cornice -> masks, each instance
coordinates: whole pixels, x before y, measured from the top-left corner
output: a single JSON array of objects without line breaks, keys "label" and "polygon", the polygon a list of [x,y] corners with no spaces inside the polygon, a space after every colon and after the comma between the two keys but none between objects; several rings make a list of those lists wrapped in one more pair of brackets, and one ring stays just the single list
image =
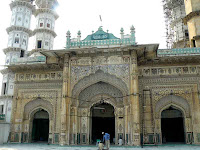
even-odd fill
[{"label": "cornice", "polygon": [[1,70],[0,71],[1,74],[5,74],[12,73],[12,71],[6,68]]},{"label": "cornice", "polygon": [[53,15],[57,21],[58,17],[59,19],[59,15],[54,11],[50,9],[44,8],[39,8],[41,9],[37,9],[34,14],[36,18],[39,14],[44,13],[48,13]]},{"label": "cornice", "polygon": [[20,52],[21,50],[21,48],[9,47],[4,49],[3,50],[4,54],[6,54],[10,52]]},{"label": "cornice", "polygon": [[10,4],[11,11],[14,7],[19,6],[25,6],[31,9],[34,14],[35,10],[35,6],[30,3],[31,2],[21,1],[15,1]]},{"label": "cornice", "polygon": [[187,22],[191,19],[196,16],[200,16],[200,10],[196,11],[190,13],[186,16],[185,17],[183,20],[184,24],[187,25]]},{"label": "cornice", "polygon": [[41,33],[45,32],[53,35],[54,37],[54,39],[57,35],[54,31],[47,29],[36,29],[33,31],[33,35],[35,35],[37,33]]},{"label": "cornice", "polygon": [[32,35],[32,30],[29,29],[24,27],[18,26],[10,26],[12,27],[8,27],[6,30],[8,34],[13,31],[23,31],[29,34],[29,37],[33,36]]}]

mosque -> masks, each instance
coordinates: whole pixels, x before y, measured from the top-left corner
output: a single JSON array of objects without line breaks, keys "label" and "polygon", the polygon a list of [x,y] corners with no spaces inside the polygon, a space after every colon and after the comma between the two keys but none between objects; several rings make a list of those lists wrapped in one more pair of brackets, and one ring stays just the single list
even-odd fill
[{"label": "mosque", "polygon": [[[6,56],[5,69],[1,70],[3,76],[2,89],[0,99],[0,143],[4,143],[8,142],[15,143],[47,142],[51,144],[70,145],[90,145],[95,144],[97,140],[101,138],[102,132],[106,132],[110,133],[112,144],[118,144],[118,140],[122,139],[124,145],[138,146],[146,144],[157,145],[168,143],[200,144],[200,61],[199,57],[200,53],[200,0],[185,0],[181,6],[181,11],[185,12],[184,16],[179,15],[179,20],[177,15],[179,11],[177,8],[181,5],[175,5],[171,12],[174,27],[172,31],[178,30],[173,36],[173,40],[170,49],[158,49],[159,44],[137,44],[135,38],[135,30],[134,26],[130,26],[130,34],[125,34],[123,28],[120,29],[121,37],[116,37],[113,33],[105,32],[101,26],[96,31],[89,35],[85,39],[81,39],[81,31],[78,31],[76,39],[71,38],[71,33],[67,30],[66,37],[66,48],[58,50],[53,50],[54,39],[56,36],[54,29],[56,21],[59,17],[54,8],[58,5],[57,0],[13,0],[10,5],[12,13],[10,27],[7,28],[8,37],[8,46],[3,50]],[[33,14],[36,17],[37,23],[34,31],[30,30],[31,18]],[[29,37],[34,37],[35,49],[28,51]],[[173,4],[175,0],[166,0],[165,7]],[[183,30],[179,28],[181,19],[184,26]],[[178,21],[174,21],[175,16]]]}]

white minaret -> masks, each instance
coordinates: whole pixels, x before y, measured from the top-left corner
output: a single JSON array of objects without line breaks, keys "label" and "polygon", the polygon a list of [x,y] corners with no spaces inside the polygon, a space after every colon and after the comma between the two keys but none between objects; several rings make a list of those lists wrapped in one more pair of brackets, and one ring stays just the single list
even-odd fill
[{"label": "white minaret", "polygon": [[9,65],[11,62],[20,57],[24,57],[28,48],[28,45],[29,37],[32,36],[32,32],[30,29],[31,18],[32,14],[35,10],[35,8],[32,4],[32,0],[14,0],[10,5],[10,6],[12,13],[11,21],[10,26],[11,27],[7,28],[7,31],[9,35],[7,48],[3,50],[6,55],[6,65]]},{"label": "white minaret", "polygon": [[[32,4],[32,0],[14,0],[10,5],[10,6],[12,13],[10,27],[7,28],[7,32],[9,36],[8,39],[8,43],[7,48],[3,50],[6,56],[6,60],[5,65],[10,65],[14,63],[21,57],[25,57],[28,48],[28,44],[29,38],[32,34],[32,32],[30,29],[30,25],[32,13],[35,11],[35,7]],[[6,143],[8,139],[10,127],[11,113],[12,107],[12,103],[14,87],[14,80],[15,74],[11,71],[8,69],[3,69],[5,70],[1,70],[2,76],[3,74],[2,89],[0,99],[0,121],[1,119],[0,126],[0,143]]]},{"label": "white minaret", "polygon": [[39,50],[37,51],[46,50],[51,50],[53,49],[54,39],[56,37],[56,33],[54,32],[55,22],[58,18],[59,17],[55,11],[55,8],[58,4],[57,0],[36,0],[35,2],[38,7],[38,8],[35,13],[36,21],[36,28],[33,33],[35,36],[35,49]]}]

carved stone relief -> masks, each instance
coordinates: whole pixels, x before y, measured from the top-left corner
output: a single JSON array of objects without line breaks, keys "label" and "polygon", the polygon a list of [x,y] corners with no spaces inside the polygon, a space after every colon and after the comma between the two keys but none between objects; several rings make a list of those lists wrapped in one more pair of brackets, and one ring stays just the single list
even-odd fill
[{"label": "carved stone relief", "polygon": [[[105,75],[101,74],[104,76],[108,74],[113,75],[120,79],[126,83],[126,86],[129,87],[129,65],[128,64],[124,64],[120,65],[112,65],[94,66],[72,66],[71,69],[71,88],[73,89],[75,85],[76,84],[82,79],[91,75],[91,74],[95,74],[98,70],[102,70],[101,71],[106,74]],[[99,77],[95,79],[100,79],[103,77]]]},{"label": "carved stone relief", "polygon": [[[80,94],[78,98],[79,100],[79,105],[80,107],[84,106],[88,106],[89,102],[90,101],[94,101],[91,99],[97,95],[101,95],[104,94],[108,95],[112,97],[114,97],[115,101],[116,101],[115,104],[122,105],[123,103],[123,95],[121,91],[115,87],[111,85],[104,82],[99,82],[97,83],[92,85],[83,90]],[[108,98],[107,99],[108,101]]]},{"label": "carved stone relief", "polygon": [[123,94],[123,95],[127,95],[128,93],[128,88],[126,84],[120,79],[113,75],[111,75],[100,70],[99,70],[94,74],[92,74],[84,78],[77,83],[74,87],[72,91],[72,96],[74,97],[78,97],[79,93],[84,89],[90,86],[91,85],[101,81],[107,83],[108,83],[120,90]]},{"label": "carved stone relief", "polygon": [[52,119],[54,114],[53,107],[53,105],[48,101],[40,99],[36,99],[36,100],[31,101],[25,105],[24,110],[24,117],[25,119],[29,119],[29,116],[32,111],[34,111],[34,109],[42,107],[41,108],[47,109],[46,110],[48,111],[50,119]]}]

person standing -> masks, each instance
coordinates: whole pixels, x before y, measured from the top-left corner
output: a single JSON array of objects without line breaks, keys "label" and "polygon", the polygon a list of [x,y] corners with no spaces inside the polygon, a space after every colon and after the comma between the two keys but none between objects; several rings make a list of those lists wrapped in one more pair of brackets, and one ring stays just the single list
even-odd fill
[{"label": "person standing", "polygon": [[105,133],[103,137],[103,143],[105,139],[105,141],[106,149],[109,150],[110,146],[110,134],[106,133]]}]

